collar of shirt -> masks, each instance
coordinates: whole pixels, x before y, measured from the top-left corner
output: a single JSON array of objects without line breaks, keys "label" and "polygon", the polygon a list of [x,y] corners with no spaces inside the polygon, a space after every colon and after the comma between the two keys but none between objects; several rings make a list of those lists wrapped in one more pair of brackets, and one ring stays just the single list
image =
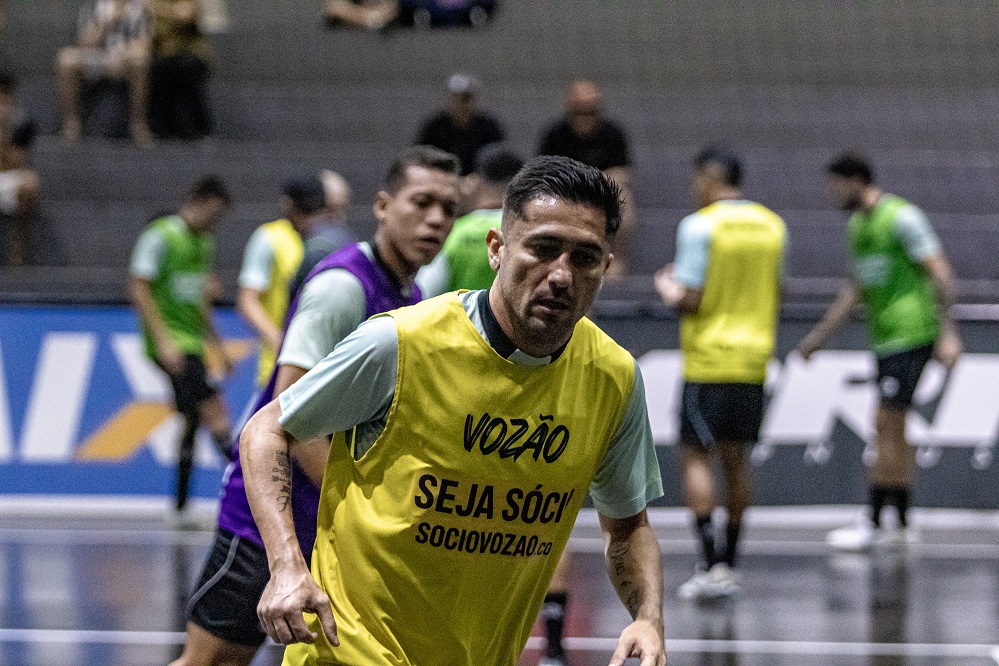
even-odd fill
[{"label": "collar of shirt", "polygon": [[568,343],[549,356],[541,357],[534,357],[519,350],[502,329],[489,303],[489,289],[483,289],[477,295],[477,303],[486,339],[495,351],[504,358],[519,365],[547,365],[558,359],[564,351]]},{"label": "collar of shirt", "polygon": [[412,284],[408,285],[403,285],[393,271],[383,259],[379,251],[375,242],[371,242],[370,247],[373,258],[376,264],[383,272],[398,292],[402,295],[406,297],[412,294]]}]

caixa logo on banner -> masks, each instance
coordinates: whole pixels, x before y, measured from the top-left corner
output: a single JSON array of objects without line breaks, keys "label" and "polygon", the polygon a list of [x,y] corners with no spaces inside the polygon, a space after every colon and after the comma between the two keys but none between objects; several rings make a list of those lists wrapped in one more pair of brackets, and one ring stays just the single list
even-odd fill
[{"label": "caixa logo on banner", "polygon": [[[803,446],[805,461],[824,465],[832,455],[836,425],[842,424],[865,443],[864,462],[872,463],[874,450],[874,413],[878,402],[874,357],[867,351],[827,351],[816,353],[808,363],[795,354],[782,361],[772,361],[768,373],[768,405],[761,432],[761,438],[751,455],[757,464],[765,462],[778,446]],[[917,449],[917,461],[922,468],[935,466],[945,448],[968,450],[972,468],[982,470],[992,465],[999,426],[999,384],[999,354],[964,354],[951,372],[931,360],[921,379],[907,423],[908,438]],[[678,351],[655,350],[642,356],[639,361],[645,382],[653,434],[657,444],[674,445],[678,435],[678,415],[682,381],[682,359]]]}]

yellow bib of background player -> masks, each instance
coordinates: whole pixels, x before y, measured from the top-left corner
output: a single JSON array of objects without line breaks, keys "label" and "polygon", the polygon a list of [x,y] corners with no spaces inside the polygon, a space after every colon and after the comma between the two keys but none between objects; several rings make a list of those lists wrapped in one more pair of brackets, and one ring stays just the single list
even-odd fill
[{"label": "yellow bib of background player", "polygon": [[[280,329],[283,325],[290,298],[289,285],[303,260],[304,252],[303,241],[288,219],[279,219],[262,226],[273,249],[274,258],[269,287],[262,293],[261,302],[269,320]],[[257,378],[257,384],[262,387],[266,385],[276,362],[276,349],[268,341],[261,341]]]},{"label": "yellow bib of background player", "polygon": [[784,243],[786,230],[783,220],[763,205],[746,201],[719,201],[704,208],[697,213],[708,217],[712,223],[706,276],[701,304],[696,314],[684,316],[681,321],[681,344],[684,360],[684,379],[691,382],[764,383],[767,363],[774,350]]},{"label": "yellow bib of background player", "polygon": [[634,385],[633,358],[588,320],[580,321],[564,354],[548,366],[519,366],[497,355],[470,321],[454,292],[393,313],[399,336],[398,379],[385,430],[358,462],[353,459],[342,436],[335,438],[325,474],[312,572],[331,598],[341,645],[332,649],[314,620],[309,626],[321,636],[315,645],[293,645],[286,651],[285,664],[318,664],[448,666],[514,665],[518,660],[586,492],[622,417]]}]

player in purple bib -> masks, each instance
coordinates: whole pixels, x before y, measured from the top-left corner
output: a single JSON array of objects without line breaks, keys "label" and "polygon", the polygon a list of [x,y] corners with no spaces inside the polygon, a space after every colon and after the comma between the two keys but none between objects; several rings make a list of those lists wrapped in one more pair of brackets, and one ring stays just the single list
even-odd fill
[{"label": "player in purple bib", "polygon": [[[252,411],[267,404],[332,351],[335,345],[368,317],[420,301],[420,291],[412,281],[418,269],[431,261],[440,249],[453,224],[458,204],[458,160],[451,155],[426,146],[406,149],[393,160],[373,208],[379,223],[374,242],[353,244],[328,256],[313,268],[289,307],[281,350],[275,370]],[[187,638],[182,656],[170,666],[208,666],[214,664],[249,664],[266,637],[257,620],[256,605],[269,578],[267,556],[247,501],[237,443],[223,483],[215,543],[188,607]],[[292,483],[289,496],[283,500],[291,505],[301,549],[308,560],[313,546],[322,475],[330,442],[319,440],[303,445],[303,455],[291,459]]]}]

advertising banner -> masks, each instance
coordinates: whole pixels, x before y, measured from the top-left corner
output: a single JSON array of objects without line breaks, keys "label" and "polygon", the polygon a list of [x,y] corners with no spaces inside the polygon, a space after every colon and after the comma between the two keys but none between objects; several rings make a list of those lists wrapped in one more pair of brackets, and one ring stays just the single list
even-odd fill
[{"label": "advertising banner", "polygon": [[[170,496],[174,492],[177,448],[183,422],[172,409],[170,388],[164,374],[143,353],[136,316],[126,307],[0,306],[0,495],[95,495]],[[782,322],[781,359],[772,361],[768,378],[768,406],[759,442],[751,447],[758,504],[854,504],[866,501],[865,473],[874,451],[873,416],[877,401],[874,360],[855,330],[844,335],[849,350],[822,351],[807,363],[789,351],[809,322]],[[969,350],[949,374],[932,361],[921,378],[907,430],[920,467],[915,498],[918,505],[963,508],[999,508],[999,476],[994,458],[999,422],[999,354],[984,352],[995,338],[995,324],[966,327]],[[676,323],[637,318],[599,322],[637,356],[645,381],[650,417],[667,493],[661,504],[682,505],[676,450],[682,360],[670,332]],[[238,424],[254,389],[256,343],[250,329],[233,310],[220,310],[215,319],[231,358],[237,361],[234,374],[218,379],[233,422]],[[204,433],[199,436],[192,497],[217,497],[225,464]]]},{"label": "advertising banner", "polygon": [[[137,317],[126,307],[81,307],[5,306],[0,309],[0,494],[85,495],[174,495],[177,448],[183,425],[181,417],[173,411],[171,389],[164,373],[144,355]],[[234,375],[218,379],[231,415],[236,420],[252,395],[257,351],[250,331],[234,311],[218,311],[215,320],[230,357],[236,361]],[[191,486],[191,497],[216,497],[225,463],[202,431],[196,445],[196,467]]]}]

